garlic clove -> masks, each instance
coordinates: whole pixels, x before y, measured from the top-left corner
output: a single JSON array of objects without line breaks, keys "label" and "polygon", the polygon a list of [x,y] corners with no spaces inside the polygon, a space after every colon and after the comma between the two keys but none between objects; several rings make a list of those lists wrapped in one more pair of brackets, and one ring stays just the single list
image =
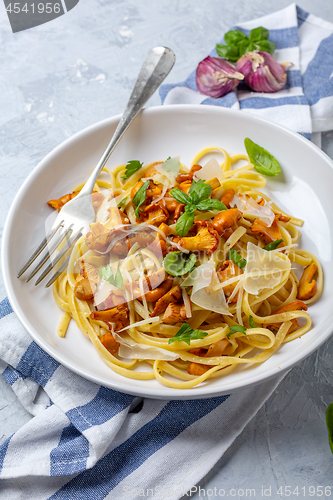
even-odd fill
[{"label": "garlic clove", "polygon": [[240,80],[244,79],[243,74],[237,71],[233,65],[221,59],[208,56],[202,61],[198,65],[196,72],[196,82],[199,92],[205,95],[215,98],[221,97],[236,88]]},{"label": "garlic clove", "polygon": [[244,81],[253,91],[260,92],[271,93],[282,89],[285,85],[287,80],[286,69],[284,65],[279,64],[273,56],[266,52],[248,52],[241,57],[237,62],[237,68],[244,76]]}]

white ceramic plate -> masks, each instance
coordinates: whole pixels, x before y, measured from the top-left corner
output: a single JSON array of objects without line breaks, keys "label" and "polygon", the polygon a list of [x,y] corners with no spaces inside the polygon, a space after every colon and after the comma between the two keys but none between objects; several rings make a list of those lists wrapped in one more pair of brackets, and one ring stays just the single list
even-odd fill
[{"label": "white ceramic plate", "polygon": [[86,179],[100,157],[117,125],[119,117],[111,118],[88,128],[67,140],[48,155],[32,172],[18,193],[10,210],[3,235],[2,260],[4,280],[9,299],[17,316],[36,342],[52,356],[64,365],[80,375],[95,382],[123,392],[142,396],[167,399],[194,399],[220,395],[265,381],[291,367],[317,349],[330,335],[333,329],[332,324],[333,268],[331,261],[333,218],[332,188],[333,184],[333,163],[326,155],[306,139],[280,126],[251,116],[245,113],[211,106],[182,105],[151,108],[143,111],[136,119],[112,155],[108,163],[111,168],[132,159],[138,159],[146,163],[181,154],[181,160],[188,165],[201,148],[214,145],[224,147],[230,154],[245,153],[244,138],[248,137],[265,148],[279,160],[284,175],[268,179],[267,190],[273,200],[288,212],[305,221],[302,231],[301,247],[317,254],[323,266],[325,279],[324,292],[320,300],[309,308],[314,327],[303,337],[285,345],[271,358],[262,365],[238,368],[234,373],[189,390],[178,390],[164,387],[155,380],[143,381],[124,378],[112,371],[101,359],[90,342],[78,329],[72,320],[66,339],[60,338],[54,333],[61,313],[53,299],[51,290],[15,278],[18,271],[44,235],[44,222],[53,210],[47,206],[46,201],[72,191],[73,187]]}]

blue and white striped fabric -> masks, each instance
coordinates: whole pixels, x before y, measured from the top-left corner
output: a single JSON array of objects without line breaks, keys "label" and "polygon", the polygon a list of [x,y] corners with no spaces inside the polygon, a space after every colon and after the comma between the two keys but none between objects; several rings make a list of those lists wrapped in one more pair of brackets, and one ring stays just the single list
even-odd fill
[{"label": "blue and white striped fabric", "polygon": [[54,360],[32,341],[12,311],[6,298],[0,304],[0,371],[11,386],[24,406],[34,417],[0,446],[0,497],[7,500],[22,499],[69,499],[140,498],[149,490],[148,494],[173,499],[179,499],[208,472],[262,405],[282,379],[282,375],[266,384],[231,395],[202,400],[178,401],[144,400],[128,395],[94,384],[73,373]]},{"label": "blue and white striped fabric", "polygon": [[[292,62],[293,66],[288,72],[287,83],[284,89],[276,93],[270,94],[253,92],[246,89],[245,85],[241,84],[232,92],[218,99],[214,99],[203,95],[198,92],[195,80],[195,70],[184,82],[173,85],[165,85],[161,88],[160,95],[164,104],[202,104],[215,105],[232,108],[274,121],[295,131],[312,140],[320,147],[320,135],[315,133],[333,130],[333,25],[306,12],[293,4],[279,12],[235,26],[231,29],[238,29],[248,34],[251,29],[262,26],[270,30],[270,40],[274,41],[276,45],[274,56],[279,62]],[[209,55],[217,56],[215,49]],[[224,43],[223,38],[217,43]]]},{"label": "blue and white striped fabric", "polygon": [[[65,368],[43,351],[33,342],[12,311],[6,298],[0,304],[0,372],[12,387],[20,401],[33,418],[0,446],[0,497],[7,500],[26,499],[79,499],[130,498],[137,499],[147,496],[159,496],[173,500],[181,497],[208,472],[270,395],[281,380],[283,375],[265,384],[232,395],[203,400],[179,401],[143,400],[105,388],[83,379]],[[280,61],[291,60],[295,65],[289,73],[287,88],[273,95],[251,93],[244,90],[213,101],[198,93],[195,86],[194,73],[182,84],[164,86],[161,90],[163,103],[201,103],[231,107],[272,119],[298,131],[310,139],[311,133],[333,129],[333,87],[332,82],[333,44],[333,26],[291,5],[280,12],[239,26],[245,32],[260,25],[267,27],[277,46],[276,54]]]}]

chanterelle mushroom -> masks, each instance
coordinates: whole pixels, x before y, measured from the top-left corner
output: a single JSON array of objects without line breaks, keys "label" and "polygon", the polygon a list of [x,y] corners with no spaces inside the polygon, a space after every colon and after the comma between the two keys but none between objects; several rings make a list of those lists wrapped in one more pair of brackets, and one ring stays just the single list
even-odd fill
[{"label": "chanterelle mushroom", "polygon": [[77,282],[74,288],[74,294],[77,299],[85,301],[91,300],[93,298],[97,288],[95,283],[91,282],[87,278],[83,278]]},{"label": "chanterelle mushroom", "polygon": [[316,294],[317,290],[317,284],[313,277],[318,270],[317,266],[313,261],[310,265],[305,268],[299,283],[298,289],[297,298],[301,300],[307,300],[311,298]]},{"label": "chanterelle mushroom", "polygon": [[140,222],[146,222],[153,225],[158,225],[167,221],[169,217],[169,213],[165,207],[162,203],[152,203],[146,207],[141,213],[139,218]]},{"label": "chanterelle mushroom", "polygon": [[169,303],[169,304],[162,318],[162,322],[169,324],[183,323],[186,319],[187,318],[185,305],[183,304],[179,304]]},{"label": "chanterelle mushroom", "polygon": [[[282,313],[299,310],[307,310],[307,306],[301,301],[299,300],[291,303],[281,308],[274,313],[276,315]],[[296,330],[299,326],[299,322],[298,322],[297,318],[295,318],[290,320],[292,324],[289,329],[287,333],[291,333]],[[281,326],[281,322],[279,323],[273,323],[268,325],[267,324],[268,328],[274,332],[277,332]],[[267,325],[262,326],[264,327]]]},{"label": "chanterelle mushroom", "polygon": [[110,325],[110,327],[112,323],[114,326],[114,330],[117,331],[125,327],[128,322],[129,314],[129,310],[127,304],[121,304],[111,309],[108,309],[100,311],[95,311],[90,314],[90,317],[93,319],[103,321]]},{"label": "chanterelle mushroom", "polygon": [[225,210],[216,215],[213,220],[212,224],[215,230],[222,236],[227,228],[228,229],[235,225],[238,220],[242,217],[242,212],[236,208]]},{"label": "chanterelle mushroom", "polygon": [[212,226],[211,222],[207,221],[197,221],[193,224],[197,225],[198,231],[195,236],[187,237],[183,237],[178,240],[179,245],[180,245],[185,249],[191,251],[206,251],[208,255],[214,252],[218,246],[219,240],[219,235],[217,231]]},{"label": "chanterelle mushroom", "polygon": [[[190,351],[192,353],[201,357],[212,357],[221,356],[230,342],[226,339],[222,339],[214,343],[209,346],[206,352],[202,349],[197,349]],[[192,375],[200,376],[215,365],[207,365],[200,363],[193,362],[187,367],[187,372]]]},{"label": "chanterelle mushroom", "polygon": [[150,315],[151,317],[159,315],[166,310],[169,304],[172,303],[176,303],[180,300],[182,296],[182,292],[181,287],[178,285],[172,288],[160,298],[158,299],[156,303],[153,311]]},{"label": "chanterelle mushroom", "polygon": [[110,231],[106,228],[99,222],[96,222],[89,224],[90,230],[86,235],[85,242],[89,249],[96,250],[103,251],[110,241],[111,235]]},{"label": "chanterelle mushroom", "polygon": [[[217,273],[218,278],[221,283],[230,279],[238,275],[243,274],[243,272],[232,260],[224,261],[220,269]],[[237,284],[237,282],[228,285],[223,288],[224,293],[227,298],[232,294]],[[230,304],[231,303],[237,302],[238,294],[237,292],[234,297],[230,300]]]}]

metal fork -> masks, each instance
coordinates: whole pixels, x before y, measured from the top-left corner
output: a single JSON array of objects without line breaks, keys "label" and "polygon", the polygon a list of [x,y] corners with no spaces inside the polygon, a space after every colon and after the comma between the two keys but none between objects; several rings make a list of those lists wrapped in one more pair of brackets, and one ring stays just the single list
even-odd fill
[{"label": "metal fork", "polygon": [[[39,277],[34,285],[38,285],[65,255],[67,258],[45,286],[49,287],[66,268],[69,258],[68,253],[78,239],[89,230],[89,224],[95,221],[95,215],[91,198],[92,191],[97,178],[122,136],[144,105],[161,84],[173,67],[175,60],[175,54],[171,49],[164,47],[155,47],[149,51],[142,66],[133,90],[125,110],[111,140],[97,165],[78,195],[62,207],[51,229],[38,247],[17,275],[18,278],[23,274],[43,251],[47,247],[47,252],[27,278],[26,282],[30,281],[50,258],[52,254],[56,251],[60,244],[64,242],[64,246]],[[56,240],[49,245],[51,241],[56,235]]]}]

